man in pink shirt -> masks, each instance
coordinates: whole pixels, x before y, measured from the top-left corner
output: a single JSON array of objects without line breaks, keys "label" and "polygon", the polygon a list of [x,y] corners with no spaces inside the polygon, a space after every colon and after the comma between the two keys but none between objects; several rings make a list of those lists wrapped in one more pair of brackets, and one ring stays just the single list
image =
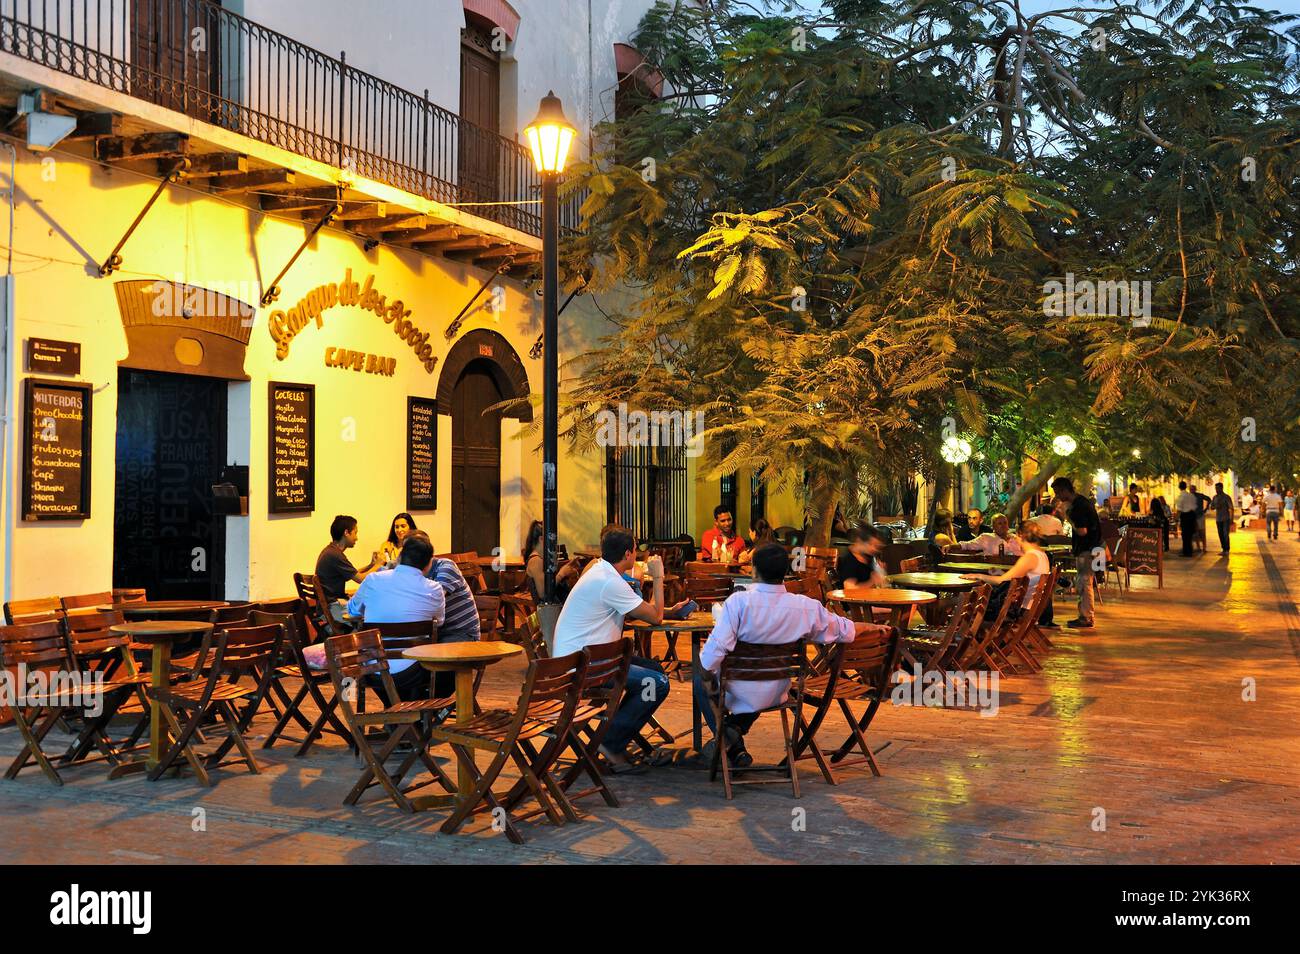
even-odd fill
[{"label": "man in pink shirt", "polygon": [[[779,544],[765,544],[753,554],[753,576],[757,583],[752,588],[732,594],[722,605],[720,617],[700,653],[700,671],[696,674],[694,692],[715,740],[705,745],[704,758],[710,761],[718,732],[709,698],[711,691],[715,693],[723,659],[733,650],[737,642],[779,644],[803,638],[819,643],[851,642],[858,633],[887,632],[889,627],[855,621],[830,613],[822,604],[808,597],[787,592],[783,583],[789,569],[789,556]],[[723,732],[732,764],[742,768],[753,763],[745,748],[744,737],[761,710],[780,703],[790,690],[789,679],[728,683],[726,700],[729,713]]]},{"label": "man in pink shirt", "polygon": [[745,550],[744,540],[735,532],[734,518],[727,504],[721,504],[714,508],[714,527],[704,532],[701,543],[701,547],[698,555],[701,560],[713,560],[716,551],[723,560],[738,561],[741,553]]}]

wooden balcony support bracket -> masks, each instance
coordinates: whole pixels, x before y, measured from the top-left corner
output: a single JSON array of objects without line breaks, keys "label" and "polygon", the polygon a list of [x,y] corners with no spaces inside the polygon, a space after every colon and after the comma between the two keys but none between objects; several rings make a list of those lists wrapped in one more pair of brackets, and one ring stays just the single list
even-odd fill
[{"label": "wooden balcony support bracket", "polygon": [[209,178],[245,174],[249,171],[247,156],[229,152],[218,152],[199,155],[191,155],[188,178]]},{"label": "wooden balcony support bracket", "polygon": [[350,228],[361,235],[377,235],[386,232],[404,230],[427,230],[429,226],[429,221],[427,217],[421,214],[393,216],[380,219],[358,221]]},{"label": "wooden balcony support bracket", "polygon": [[460,311],[447,328],[445,336],[449,340],[453,339],[459,331],[465,315],[492,282],[510,267],[511,259],[507,258],[491,273],[487,277],[475,293]]},{"label": "wooden balcony support bracket", "polygon": [[334,205],[328,209],[309,231],[301,244],[290,259],[272,281],[260,300],[260,304],[264,307],[269,305],[279,297],[280,292],[279,283],[319,232],[333,221],[341,210],[343,205],[342,195],[344,187],[338,186]]},{"label": "wooden balcony support bracket", "polygon": [[312,214],[310,218],[315,219],[318,212],[323,212],[326,208],[335,206],[338,199],[338,190],[333,187],[322,187],[275,195],[265,195],[260,197],[260,208],[265,212],[289,212],[309,210]]},{"label": "wooden balcony support bracket", "polygon": [[181,156],[173,161],[170,171],[160,181],[156,189],[104,262],[99,267],[100,277],[106,277],[121,266],[122,260],[120,253],[128,240],[168,185],[181,180],[190,164],[188,158]]},{"label": "wooden balcony support bracket", "polygon": [[424,243],[439,243],[454,240],[464,234],[464,230],[453,226],[439,226],[432,228],[414,230],[408,233],[404,232],[400,234],[389,237],[390,243],[414,246]]},{"label": "wooden balcony support bracket", "polygon": [[345,205],[344,210],[335,218],[340,221],[351,221],[381,218],[385,218],[388,213],[387,203],[381,202],[368,202],[354,203],[350,202]]},{"label": "wooden balcony support bracket", "polygon": [[147,159],[169,158],[186,155],[189,150],[189,138],[187,134],[172,132],[156,132],[134,137],[106,136],[95,139],[95,160],[105,163],[135,161]]},{"label": "wooden balcony support bracket", "polygon": [[220,177],[211,184],[212,191],[226,196],[250,191],[293,186],[296,181],[296,174],[286,169],[267,169]]}]

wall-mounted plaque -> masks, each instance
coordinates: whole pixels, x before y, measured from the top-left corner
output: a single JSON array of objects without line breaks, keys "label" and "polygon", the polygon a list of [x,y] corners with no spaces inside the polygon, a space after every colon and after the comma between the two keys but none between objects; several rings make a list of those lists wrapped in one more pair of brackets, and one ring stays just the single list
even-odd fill
[{"label": "wall-mounted plaque", "polygon": [[32,337],[26,340],[25,359],[25,370],[36,374],[57,374],[78,375],[81,371],[81,343]]},{"label": "wall-mounted plaque", "polygon": [[408,396],[407,475],[407,495],[406,507],[407,511],[436,510],[437,399]]},{"label": "wall-mounted plaque", "polygon": [[27,378],[24,383],[22,486],[22,515],[24,520],[67,520],[88,518],[90,514],[92,409],[92,386],[85,383],[50,381]]},{"label": "wall-mounted plaque", "polygon": [[268,438],[269,448],[268,483],[270,513],[310,513],[314,508],[314,385],[273,382],[269,386]]}]

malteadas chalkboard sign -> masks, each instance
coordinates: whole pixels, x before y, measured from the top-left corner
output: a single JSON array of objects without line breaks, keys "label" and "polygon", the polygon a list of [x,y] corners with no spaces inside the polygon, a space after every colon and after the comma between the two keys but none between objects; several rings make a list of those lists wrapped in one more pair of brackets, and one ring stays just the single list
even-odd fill
[{"label": "malteadas chalkboard sign", "polygon": [[407,511],[436,510],[437,403],[435,399],[408,396],[407,485],[407,498],[406,507]]},{"label": "malteadas chalkboard sign", "polygon": [[92,388],[90,384],[42,380],[27,378],[24,383],[22,486],[22,514],[24,520],[69,520],[90,518],[92,408]]},{"label": "malteadas chalkboard sign", "polygon": [[314,508],[314,385],[273,382],[269,386],[268,438],[269,444],[268,484],[270,513],[310,513]]}]

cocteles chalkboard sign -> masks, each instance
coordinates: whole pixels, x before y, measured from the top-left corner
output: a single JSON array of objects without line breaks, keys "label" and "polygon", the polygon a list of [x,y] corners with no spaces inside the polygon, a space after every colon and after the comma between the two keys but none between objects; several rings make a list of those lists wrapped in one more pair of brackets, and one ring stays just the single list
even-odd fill
[{"label": "cocteles chalkboard sign", "polygon": [[436,510],[436,488],[437,403],[434,399],[408,396],[407,473],[407,511]]},{"label": "cocteles chalkboard sign", "polygon": [[268,422],[269,456],[268,476],[269,508],[270,513],[306,513],[314,510],[314,385],[273,382],[269,386],[269,407]]},{"label": "cocteles chalkboard sign", "polygon": [[90,384],[41,380],[29,378],[24,381],[22,508],[23,520],[69,520],[90,518],[92,389]]}]

